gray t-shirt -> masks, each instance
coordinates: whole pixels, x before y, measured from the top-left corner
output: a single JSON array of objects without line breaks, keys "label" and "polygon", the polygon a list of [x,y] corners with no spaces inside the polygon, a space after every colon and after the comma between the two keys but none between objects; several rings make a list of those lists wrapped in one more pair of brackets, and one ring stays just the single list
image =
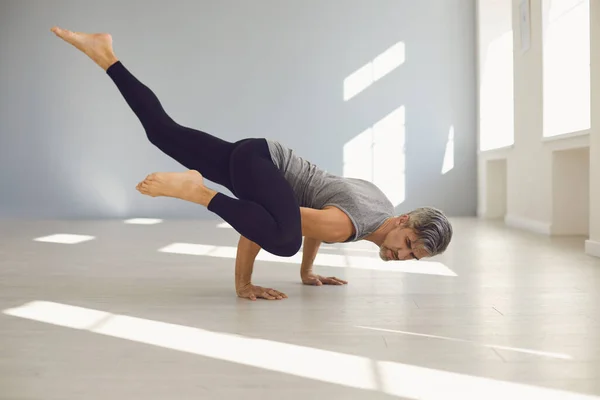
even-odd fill
[{"label": "gray t-shirt", "polygon": [[267,139],[272,160],[292,187],[300,206],[310,208],[321,209],[327,206],[334,206],[346,213],[352,222],[357,232],[345,242],[358,241],[372,233],[387,219],[394,216],[394,206],[380,189],[372,183],[365,180],[337,176],[320,169],[315,165],[299,156],[292,150],[275,141]]}]

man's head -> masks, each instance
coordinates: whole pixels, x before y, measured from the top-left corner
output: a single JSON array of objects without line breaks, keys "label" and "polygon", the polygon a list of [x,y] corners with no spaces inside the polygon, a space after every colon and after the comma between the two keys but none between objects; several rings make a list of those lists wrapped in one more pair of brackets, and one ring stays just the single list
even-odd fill
[{"label": "man's head", "polygon": [[447,248],[452,237],[453,232],[452,227],[446,216],[440,211],[431,207],[423,207],[393,218],[391,222],[395,225],[386,236],[380,248],[379,256],[383,261],[399,260],[420,259],[424,257],[431,257],[443,253]]}]

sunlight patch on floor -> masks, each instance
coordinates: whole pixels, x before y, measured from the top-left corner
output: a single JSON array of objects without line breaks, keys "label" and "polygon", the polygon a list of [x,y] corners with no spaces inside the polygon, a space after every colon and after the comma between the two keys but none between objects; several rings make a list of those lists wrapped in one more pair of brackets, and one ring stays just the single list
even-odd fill
[{"label": "sunlight patch on floor", "polygon": [[102,311],[43,301],[34,301],[18,307],[4,310],[5,315],[88,331],[94,333],[215,359],[342,386],[374,391],[401,398],[431,400],[453,397],[464,400],[519,399],[570,400],[599,399],[599,397],[479,377],[405,364],[399,362],[375,360],[365,357],[279,342],[211,331],[192,327],[109,313]]},{"label": "sunlight patch on floor", "polygon": [[76,244],[81,243],[95,239],[95,237],[86,235],[66,234],[55,234],[51,235],[34,239],[34,241],[50,243],[67,244]]},{"label": "sunlight patch on floor", "polygon": [[382,332],[394,333],[398,334],[443,340],[448,341],[459,342],[484,347],[517,352],[540,356],[568,360],[573,358],[566,354],[542,351],[497,345],[483,344],[467,340],[427,334],[395,330],[360,326],[356,326],[358,328]]},{"label": "sunlight patch on floor", "polygon": [[163,222],[163,220],[162,219],[142,218],[132,218],[134,219],[129,219],[124,221],[124,223],[128,224],[147,225],[153,225],[158,224]]},{"label": "sunlight patch on floor", "polygon": [[[439,262],[419,260],[395,261],[386,262],[381,260],[376,256],[369,257],[365,256],[330,254],[318,253],[313,265],[327,267],[352,268],[370,270],[446,276],[458,276],[453,271],[443,264]],[[228,246],[217,246],[187,243],[174,243],[159,249],[159,252],[186,255],[206,256],[210,257],[235,259],[237,254],[237,248]],[[282,257],[276,256],[265,251],[261,251],[256,258],[257,261],[262,261],[300,264],[302,260],[302,253],[300,252],[292,257]]]}]

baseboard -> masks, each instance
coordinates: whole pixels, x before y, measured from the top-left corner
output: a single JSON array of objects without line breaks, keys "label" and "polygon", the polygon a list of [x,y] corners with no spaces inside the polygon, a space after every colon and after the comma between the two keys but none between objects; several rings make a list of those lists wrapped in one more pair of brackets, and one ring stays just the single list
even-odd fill
[{"label": "baseboard", "polygon": [[575,236],[583,236],[587,237],[589,232],[589,229],[581,228],[582,229],[577,229],[565,230],[563,226],[559,226],[553,225],[551,228],[551,234],[554,236],[572,237]]},{"label": "baseboard", "polygon": [[585,245],[585,250],[586,254],[597,257],[600,257],[600,242],[596,241],[588,240],[586,240]]},{"label": "baseboard", "polygon": [[492,220],[496,220],[503,219],[504,215],[505,214],[490,215],[490,214],[487,210],[483,210],[478,208],[477,211],[477,217],[483,219]]},{"label": "baseboard", "polygon": [[511,215],[506,215],[504,220],[506,225],[511,227],[528,231],[545,235],[551,235],[551,224],[542,222],[535,220],[525,218]]}]

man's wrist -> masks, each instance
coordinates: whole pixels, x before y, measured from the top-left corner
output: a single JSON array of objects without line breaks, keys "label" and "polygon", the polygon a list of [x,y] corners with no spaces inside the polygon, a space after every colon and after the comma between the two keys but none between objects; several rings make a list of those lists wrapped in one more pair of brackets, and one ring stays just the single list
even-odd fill
[{"label": "man's wrist", "polygon": [[239,289],[247,286],[251,284],[251,277],[243,276],[238,276],[236,275],[235,279],[235,283],[236,289]]}]

